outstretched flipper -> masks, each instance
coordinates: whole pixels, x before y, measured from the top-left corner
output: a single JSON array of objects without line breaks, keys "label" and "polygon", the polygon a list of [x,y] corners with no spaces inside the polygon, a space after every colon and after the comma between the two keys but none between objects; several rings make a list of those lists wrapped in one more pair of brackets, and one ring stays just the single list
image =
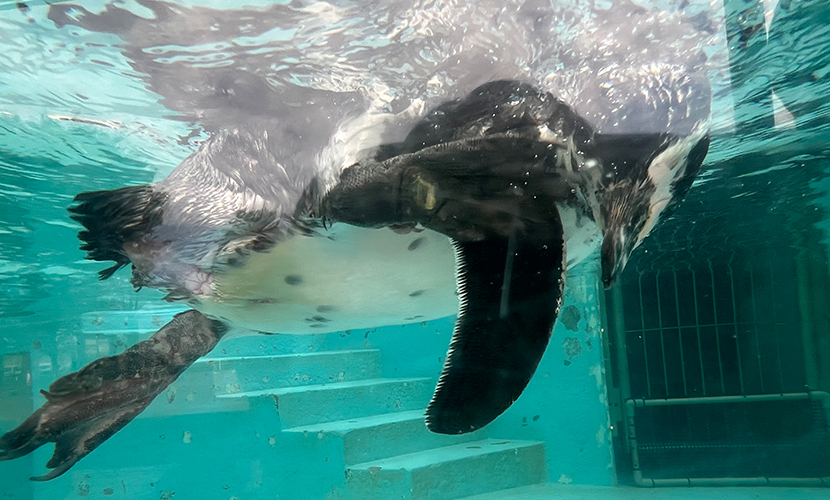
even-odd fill
[{"label": "outstretched flipper", "polygon": [[[523,144],[515,156],[499,159],[499,152],[513,151],[519,141],[512,138],[493,138],[438,145],[419,153],[394,158],[380,165],[354,166],[343,173],[341,181],[324,202],[323,215],[330,220],[374,227],[399,224],[419,224],[453,238],[460,306],[450,349],[435,393],[427,411],[427,425],[433,432],[448,434],[466,433],[484,426],[505,411],[521,394],[534,373],[547,346],[561,301],[565,267],[565,239],[556,204],[568,191],[567,184],[554,174],[544,175],[532,144]],[[518,191],[510,187],[531,178],[528,188]]]},{"label": "outstretched flipper", "polygon": [[459,434],[473,431],[486,425],[506,410],[522,393],[535,371],[548,344],[561,301],[564,278],[564,242],[561,222],[556,218],[539,227],[528,227],[525,231],[506,237],[473,242],[455,242],[460,308],[447,358],[434,395],[427,409],[426,422],[431,431],[444,434]]},{"label": "outstretched flipper", "polygon": [[133,346],[120,355],[95,360],[77,372],[64,376],[53,383],[47,391],[41,391],[47,402],[17,428],[0,437],[0,460],[9,460],[26,455],[47,442],[55,442],[55,451],[47,466],[52,472],[31,479],[37,481],[46,481],[61,475],[132,420],[152,402],[154,398],[185,371],[192,363],[212,350],[227,329],[223,324],[208,318],[193,309],[177,315],[151,338]]},{"label": "outstretched flipper", "polygon": [[[469,134],[442,136],[434,140],[408,140],[394,148],[381,147],[375,160],[344,169],[339,182],[321,201],[320,215],[332,221],[370,227],[421,225],[451,237],[456,251],[460,309],[448,356],[426,416],[428,428],[437,433],[454,434],[470,432],[484,426],[505,411],[522,394],[546,349],[561,302],[565,267],[565,240],[557,203],[568,203],[574,191],[569,181],[572,150],[567,146],[545,140],[544,131],[558,127],[538,123],[509,106],[498,105],[511,94],[495,92],[492,109],[475,106],[473,114],[463,100],[447,111],[456,113],[446,120],[464,122],[463,117],[470,114]],[[526,98],[546,102],[519,84],[496,82],[480,92],[506,87],[523,91]],[[484,116],[500,126],[483,134],[475,126]],[[550,106],[554,117],[563,111],[558,106]],[[419,144],[425,146],[414,152],[408,147]],[[385,158],[383,154],[393,150],[398,155]],[[459,124],[455,131],[467,129]]]}]

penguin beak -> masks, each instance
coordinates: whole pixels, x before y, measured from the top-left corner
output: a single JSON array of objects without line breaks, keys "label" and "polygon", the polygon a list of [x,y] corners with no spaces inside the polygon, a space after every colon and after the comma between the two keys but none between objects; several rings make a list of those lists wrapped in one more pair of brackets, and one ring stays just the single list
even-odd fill
[{"label": "penguin beak", "polygon": [[610,289],[615,282],[619,274],[624,267],[627,259],[627,253],[624,249],[624,243],[625,239],[621,229],[617,231],[606,231],[601,248],[601,279],[603,284],[606,289]]}]

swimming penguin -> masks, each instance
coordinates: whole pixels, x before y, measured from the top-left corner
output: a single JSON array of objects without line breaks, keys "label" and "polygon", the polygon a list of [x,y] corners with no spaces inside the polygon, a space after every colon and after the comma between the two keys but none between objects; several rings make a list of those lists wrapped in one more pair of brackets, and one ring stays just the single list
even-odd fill
[{"label": "swimming penguin", "polygon": [[[602,281],[610,287],[633,250],[687,192],[706,154],[709,139],[703,127],[688,135],[606,135],[594,133],[589,124],[551,94],[517,81],[496,81],[482,85],[463,98],[443,104],[422,117],[402,142],[384,143],[361,152],[354,162],[331,171],[280,163],[279,145],[267,135],[238,128],[217,133],[166,179],[155,184],[79,194],[71,216],[86,228],[78,234],[89,259],[116,263],[99,274],[103,280],[122,267],[132,265],[133,285],[166,289],[169,300],[186,302],[194,308],[177,316],[150,338],[115,356],[100,359],[54,382],[44,394],[47,402],[16,429],[0,437],[0,461],[21,457],[49,441],[56,444],[47,474],[33,479],[46,480],[59,476],[129,422],[194,361],[209,352],[234,324],[264,332],[324,332],[353,327],[419,321],[459,313],[449,352],[427,415],[427,427],[438,433],[466,433],[488,424],[517,399],[531,378],[548,343],[561,301],[566,269],[601,248]],[[353,254],[347,270],[331,256]]]},{"label": "swimming penguin", "polygon": [[630,254],[688,191],[708,150],[708,136],[700,130],[685,138],[664,134],[614,136],[594,133],[588,123],[552,95],[516,81],[497,81],[480,86],[465,99],[441,105],[416,126],[403,143],[384,146],[370,161],[347,168],[316,210],[322,217],[363,227],[425,227],[451,237],[455,251],[460,307],[450,347],[436,391],[426,411],[427,426],[434,432],[452,434],[475,431],[493,420],[511,405],[526,387],[545,351],[561,302],[566,270],[592,253],[601,239],[601,281],[609,288],[625,265]]}]

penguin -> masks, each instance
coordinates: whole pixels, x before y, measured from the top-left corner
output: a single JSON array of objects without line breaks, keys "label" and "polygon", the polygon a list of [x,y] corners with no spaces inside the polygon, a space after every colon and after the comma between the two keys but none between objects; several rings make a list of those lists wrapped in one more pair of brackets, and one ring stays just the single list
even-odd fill
[{"label": "penguin", "polygon": [[167,300],[191,305],[151,337],[116,356],[100,359],[56,381],[43,393],[47,402],[16,429],[0,437],[0,461],[21,457],[48,442],[56,443],[47,474],[32,479],[49,480],[62,474],[135,417],[195,360],[211,351],[233,325],[261,332],[316,333],[458,315],[445,364],[426,414],[427,427],[436,433],[459,434],[482,428],[502,413],[518,398],[533,375],[549,341],[561,303],[566,270],[599,251],[603,284],[611,287],[632,252],[688,191],[709,148],[705,125],[688,134],[602,135],[553,94],[519,81],[501,80],[483,84],[463,98],[441,104],[418,120],[403,140],[362,148],[345,162],[327,167],[281,161],[280,143],[266,133],[239,127],[217,133],[177,167],[167,179],[153,184],[79,194],[69,212],[85,228],[78,234],[88,259],[115,263],[99,273],[102,280],[130,265],[133,286],[166,289]]},{"label": "penguin", "polygon": [[450,236],[455,254],[460,305],[449,351],[425,420],[430,431],[455,435],[478,430],[504,412],[522,393],[542,358],[561,304],[566,270],[592,254],[600,245],[601,279],[607,289],[615,282],[632,252],[661,220],[671,213],[692,185],[708,150],[709,138],[703,126],[682,137],[669,134],[606,135],[594,133],[589,124],[551,94],[517,81],[494,81],[481,86],[464,99],[439,106],[419,123],[402,143],[385,146],[369,161],[347,167],[316,210],[324,218],[370,228],[397,226],[423,227]]}]

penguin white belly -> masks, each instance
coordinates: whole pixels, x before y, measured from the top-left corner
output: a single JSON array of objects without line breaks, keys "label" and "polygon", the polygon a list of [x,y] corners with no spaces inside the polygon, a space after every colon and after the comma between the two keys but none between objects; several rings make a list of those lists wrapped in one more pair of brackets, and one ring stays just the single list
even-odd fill
[{"label": "penguin white belly", "polygon": [[[269,252],[252,254],[245,265],[214,276],[212,296],[199,296],[197,309],[206,314],[227,320],[241,327],[272,333],[321,333],[424,321],[450,316],[458,312],[453,251],[448,237],[429,230],[401,235],[389,229],[373,229],[338,224],[317,236],[296,236],[277,245]],[[601,234],[594,222],[573,207],[560,205],[559,209],[566,237],[567,267],[572,267],[593,254],[601,240]]]},{"label": "penguin white belly", "polygon": [[269,252],[252,254],[244,266],[214,275],[213,290],[211,296],[198,296],[200,302],[195,307],[203,313],[228,320],[238,326],[272,333],[322,333],[369,327],[425,321],[452,315],[458,312],[453,250],[447,237],[431,231],[413,232],[403,235],[388,229],[369,229],[338,224],[317,236],[295,236],[278,244]]}]

